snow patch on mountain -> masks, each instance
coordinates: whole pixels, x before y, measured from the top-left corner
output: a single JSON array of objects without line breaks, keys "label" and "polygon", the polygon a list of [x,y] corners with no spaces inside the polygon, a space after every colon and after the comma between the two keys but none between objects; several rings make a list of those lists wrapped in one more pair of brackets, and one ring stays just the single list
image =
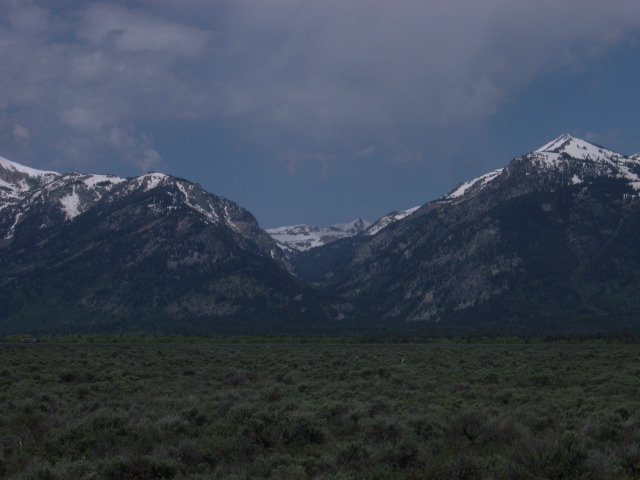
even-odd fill
[{"label": "snow patch on mountain", "polygon": [[168,177],[168,175],[154,172],[155,173],[149,173],[136,178],[135,178],[133,183],[135,186],[142,187],[144,191],[150,190],[164,183],[164,182]]},{"label": "snow patch on mountain", "polygon": [[51,177],[61,175],[57,172],[40,170],[16,163],[7,159],[3,157],[0,157],[0,166],[6,170],[15,172],[23,174],[30,177]]},{"label": "snow patch on mountain", "polygon": [[[188,191],[189,186],[185,186],[183,182],[177,181],[175,183],[177,187],[183,195],[183,202],[188,206],[197,212],[205,218],[207,222],[213,224],[219,221],[218,217],[213,209],[206,209],[196,203],[192,199],[192,197]],[[145,190],[150,189],[149,185],[155,184],[156,187],[162,179],[157,177],[154,177],[144,186]]]},{"label": "snow patch on mountain", "polygon": [[232,216],[230,212],[229,211],[229,207],[226,203],[224,206],[224,218],[225,222],[231,229],[236,231],[239,232],[240,230],[237,224],[232,220]]},{"label": "snow patch on mountain", "polygon": [[1,189],[14,193],[14,186],[0,178],[0,189]]},{"label": "snow patch on mountain", "polygon": [[71,193],[61,198],[60,201],[67,220],[71,220],[77,216],[82,212],[81,201],[76,190],[75,185],[72,189]]},{"label": "snow patch on mountain", "polygon": [[463,196],[469,190],[475,188],[476,189],[481,188],[493,180],[497,177],[502,173],[504,169],[498,169],[471,180],[463,183],[459,185],[451,192],[443,197],[442,200],[453,200]]},{"label": "snow patch on mountain", "polygon": [[93,188],[99,185],[115,185],[127,181],[124,179],[116,176],[110,175],[106,175],[92,174],[86,176],[82,181],[87,188]]},{"label": "snow patch on mountain", "polygon": [[18,213],[15,217],[13,223],[9,228],[7,231],[6,235],[4,237],[5,240],[11,239],[14,235],[16,226],[19,222],[22,216],[22,213]]},{"label": "snow patch on mountain", "polygon": [[420,206],[416,206],[411,208],[404,210],[392,212],[376,221],[366,230],[365,234],[370,236],[376,234],[383,229],[391,224],[403,219],[414,213],[414,212],[420,208]]}]

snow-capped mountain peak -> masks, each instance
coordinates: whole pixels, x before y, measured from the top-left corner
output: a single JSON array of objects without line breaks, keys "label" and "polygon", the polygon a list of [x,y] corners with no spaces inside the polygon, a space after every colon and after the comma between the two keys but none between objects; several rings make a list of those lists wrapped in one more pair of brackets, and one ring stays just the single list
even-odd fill
[{"label": "snow-capped mountain peak", "polygon": [[576,140],[574,137],[567,133],[561,135],[544,145],[534,151],[535,152],[547,152],[556,151],[566,145]]},{"label": "snow-capped mountain peak", "polygon": [[132,183],[137,187],[141,187],[145,191],[150,190],[156,187],[165,183],[170,177],[167,175],[162,173],[152,172],[135,178]]},{"label": "snow-capped mountain peak", "polygon": [[7,159],[3,157],[0,157],[0,167],[8,171],[11,171],[22,174],[32,177],[48,177],[57,175],[61,175],[57,172],[51,171],[47,171],[35,169],[21,164],[16,163]]},{"label": "snow-capped mountain peak", "polygon": [[536,178],[540,181],[551,182],[558,184],[580,184],[588,177],[609,177],[626,179],[636,191],[640,191],[640,154],[626,156],[565,133],[530,153],[516,159],[508,166],[488,173],[471,180],[462,183],[449,193],[436,201],[442,203],[449,203],[464,200],[484,189],[503,174],[512,174],[518,164],[526,176],[536,171],[538,175],[531,175],[532,179]]},{"label": "snow-capped mountain peak", "polygon": [[576,184],[582,183],[587,177],[606,177],[626,179],[636,191],[640,191],[640,158],[636,156],[626,156],[605,148],[574,137],[568,134],[564,134],[531,153],[520,158],[539,171],[547,172],[546,177],[553,175],[561,182]]},{"label": "snow-capped mountain peak", "polygon": [[608,160],[614,157],[619,157],[623,156],[615,152],[593,144],[581,139],[572,136],[568,134],[564,134],[536,150],[532,153],[546,153],[565,154],[575,159],[588,160]]},{"label": "snow-capped mountain peak", "polygon": [[0,206],[14,201],[33,188],[42,186],[52,181],[61,175],[58,172],[39,170],[13,162],[0,156]]}]

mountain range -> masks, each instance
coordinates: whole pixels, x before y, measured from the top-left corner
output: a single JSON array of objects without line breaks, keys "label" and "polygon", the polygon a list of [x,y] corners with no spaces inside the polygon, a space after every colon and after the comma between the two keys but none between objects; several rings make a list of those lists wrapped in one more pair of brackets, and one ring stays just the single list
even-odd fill
[{"label": "mountain range", "polygon": [[40,171],[0,158],[0,333],[39,331],[63,333],[117,331],[193,333],[247,332],[392,331],[513,333],[627,331],[640,328],[637,313],[640,307],[640,155],[626,156],[565,134],[499,169],[457,186],[449,194],[418,207],[392,213],[371,224],[361,219],[324,228],[301,225],[263,231],[249,211],[186,180],[158,173],[125,179],[113,176]]},{"label": "mountain range", "polygon": [[207,193],[198,185],[172,176],[156,173],[128,179],[112,176],[38,171],[0,158],[0,331],[147,331],[199,332],[235,330],[256,329],[285,322],[290,326],[318,314],[313,298],[316,294],[290,274],[291,267],[284,253],[250,213],[229,200]]},{"label": "mountain range", "polygon": [[625,156],[565,134],[531,153],[514,159],[505,167],[459,185],[448,194],[419,208],[413,214],[370,237],[355,237],[303,253],[294,259],[294,264],[302,277],[360,306],[370,318],[383,319],[395,324],[429,324],[435,327],[511,332],[623,330],[640,326],[637,314],[640,304],[640,198],[640,162],[637,156]]}]

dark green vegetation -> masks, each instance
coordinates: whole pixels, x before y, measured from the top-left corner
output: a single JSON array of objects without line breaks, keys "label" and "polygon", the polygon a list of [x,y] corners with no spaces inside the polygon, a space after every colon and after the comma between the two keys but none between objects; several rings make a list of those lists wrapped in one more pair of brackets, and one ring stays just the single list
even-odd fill
[{"label": "dark green vegetation", "polygon": [[127,345],[5,345],[0,346],[0,477],[10,479],[327,479],[562,479],[640,479],[640,349],[636,346],[538,346],[338,345]]}]

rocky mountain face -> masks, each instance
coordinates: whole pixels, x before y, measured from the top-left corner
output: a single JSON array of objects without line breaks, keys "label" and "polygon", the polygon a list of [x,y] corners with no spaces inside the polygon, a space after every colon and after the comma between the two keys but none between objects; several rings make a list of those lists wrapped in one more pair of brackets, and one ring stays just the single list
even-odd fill
[{"label": "rocky mountain face", "polygon": [[421,207],[408,216],[369,236],[345,239],[303,253],[292,259],[299,275],[357,305],[365,318],[382,319],[395,325],[450,328],[455,325],[467,329],[507,332],[550,331],[583,331],[640,328],[640,256],[637,249],[640,244],[640,159],[625,156],[564,134],[534,152],[514,159],[504,168],[459,185],[450,193]]},{"label": "rocky mountain face", "polygon": [[272,238],[260,228],[252,215],[232,202],[204,191],[199,185],[164,174],[151,174],[129,179],[106,175],[46,172],[31,169],[0,158],[0,331],[11,331],[152,331],[199,332],[232,330],[241,332],[244,324],[253,331],[266,331],[279,323],[291,326],[324,316],[322,308],[315,303],[315,294],[292,275],[285,255]]}]

